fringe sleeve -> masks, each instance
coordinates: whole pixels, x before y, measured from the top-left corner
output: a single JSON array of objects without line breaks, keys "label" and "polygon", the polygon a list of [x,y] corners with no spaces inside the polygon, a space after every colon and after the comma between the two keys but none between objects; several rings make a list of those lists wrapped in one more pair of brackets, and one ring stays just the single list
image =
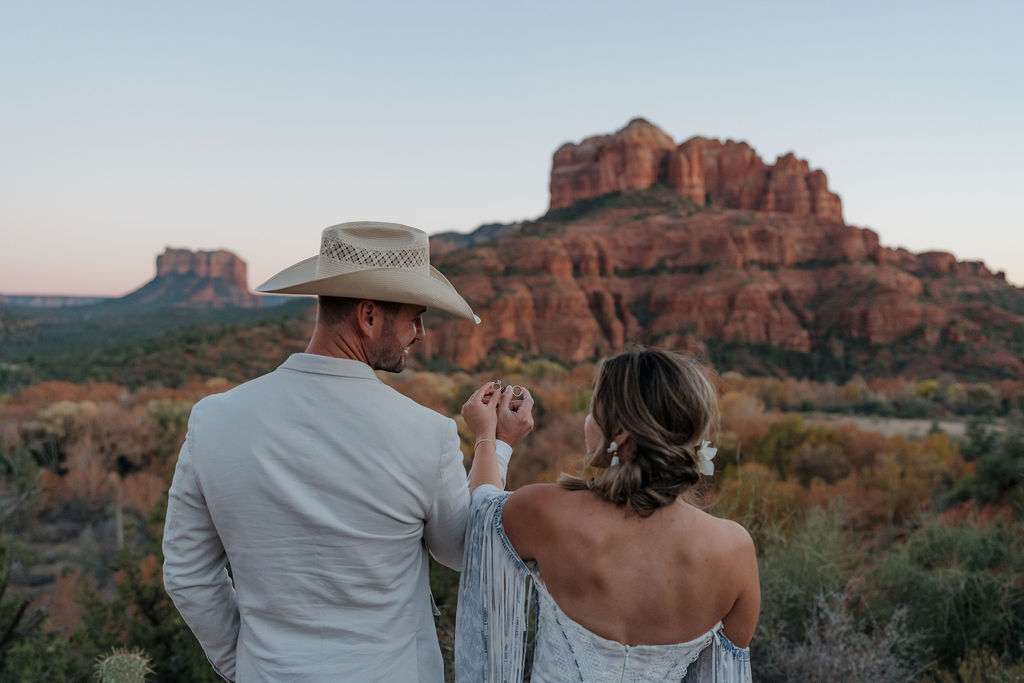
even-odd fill
[{"label": "fringe sleeve", "polygon": [[482,681],[519,683],[524,675],[529,607],[533,594],[533,583],[529,570],[512,548],[503,529],[501,520],[503,505],[510,494],[490,485],[483,485],[476,489],[471,498],[458,600],[455,648],[455,675],[457,683],[478,683]]},{"label": "fringe sleeve", "polygon": [[733,644],[720,630],[716,635],[715,644],[716,662],[718,671],[715,680],[739,683],[751,683],[752,679],[750,661],[750,653],[749,648],[740,648]]},{"label": "fringe sleeve", "polygon": [[752,683],[749,648],[739,648],[730,641],[722,631],[722,626],[720,622],[716,627],[711,642],[689,666],[683,679],[683,683]]}]

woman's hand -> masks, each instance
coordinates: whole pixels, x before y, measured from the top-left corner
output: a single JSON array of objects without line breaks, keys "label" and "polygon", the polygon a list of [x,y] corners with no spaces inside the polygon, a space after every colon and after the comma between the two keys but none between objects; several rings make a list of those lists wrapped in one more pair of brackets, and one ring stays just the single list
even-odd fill
[{"label": "woman's hand", "polygon": [[520,397],[516,397],[513,392],[513,387],[506,387],[498,402],[497,421],[497,437],[513,447],[534,428],[534,421],[532,413],[534,400],[528,389],[521,388]]},{"label": "woman's hand", "polygon": [[495,439],[498,419],[498,408],[500,401],[492,400],[498,393],[492,386],[492,382],[487,382],[473,393],[462,406],[461,413],[466,421],[468,427],[477,439],[484,438]]}]

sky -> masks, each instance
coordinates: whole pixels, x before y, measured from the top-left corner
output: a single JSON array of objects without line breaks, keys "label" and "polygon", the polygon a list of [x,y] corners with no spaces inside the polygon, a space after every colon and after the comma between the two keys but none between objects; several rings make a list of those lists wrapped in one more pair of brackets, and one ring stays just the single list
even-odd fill
[{"label": "sky", "polygon": [[0,293],[120,296],[153,277],[156,257],[165,247],[232,250],[248,262],[250,287],[317,251],[322,228],[349,220],[383,220],[410,224],[432,233],[540,217],[547,209],[551,155],[561,144],[616,131],[634,117],[643,116],[680,142],[695,135],[748,141],[768,163],[790,150],[828,174],[830,188],[842,197],[845,222],[877,231],[884,246],[950,251],[962,259],[980,259],[1020,287],[1024,280],[1024,42],[1019,39],[1024,3],[1018,2],[698,2],[403,2],[281,1],[77,2],[0,2]]}]

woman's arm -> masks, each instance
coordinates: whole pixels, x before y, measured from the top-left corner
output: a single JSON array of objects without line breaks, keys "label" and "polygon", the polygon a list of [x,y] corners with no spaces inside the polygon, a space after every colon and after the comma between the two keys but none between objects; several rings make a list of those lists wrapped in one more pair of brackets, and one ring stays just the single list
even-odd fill
[{"label": "woman's arm", "polygon": [[490,381],[472,394],[462,408],[462,414],[469,428],[474,435],[474,456],[470,474],[470,492],[483,484],[490,484],[500,489],[505,487],[502,468],[497,462],[496,445],[496,433],[500,427],[503,439],[512,447],[533,428],[532,408],[534,402],[529,391],[524,389],[522,399],[515,407],[512,403],[513,398],[512,391],[507,387],[501,391],[495,390]]},{"label": "woman's arm", "polygon": [[749,533],[737,524],[737,547],[732,555],[735,559],[735,580],[740,587],[738,595],[731,610],[722,621],[725,634],[734,645],[743,648],[748,647],[752,639],[759,617],[761,601],[759,578],[755,547]]},{"label": "woman's arm", "polygon": [[463,405],[461,412],[470,430],[474,436],[474,454],[470,474],[470,492],[483,484],[491,484],[499,488],[504,488],[504,483],[501,478],[496,456],[496,431],[498,418],[499,394],[492,386],[492,382],[488,382],[476,390]]}]

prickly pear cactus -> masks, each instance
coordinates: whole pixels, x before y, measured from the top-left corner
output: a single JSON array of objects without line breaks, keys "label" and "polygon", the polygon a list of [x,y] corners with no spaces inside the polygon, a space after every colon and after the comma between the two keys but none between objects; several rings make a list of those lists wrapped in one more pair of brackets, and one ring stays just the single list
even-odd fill
[{"label": "prickly pear cactus", "polygon": [[140,650],[130,650],[115,648],[111,653],[98,659],[95,672],[96,679],[102,683],[143,683],[147,680],[147,676],[153,672],[150,666],[150,659]]}]

